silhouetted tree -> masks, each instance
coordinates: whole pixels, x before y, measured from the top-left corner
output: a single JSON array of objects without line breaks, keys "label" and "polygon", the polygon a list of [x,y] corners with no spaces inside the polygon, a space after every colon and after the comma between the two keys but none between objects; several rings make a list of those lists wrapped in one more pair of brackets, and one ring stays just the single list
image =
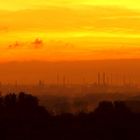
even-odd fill
[{"label": "silhouetted tree", "polygon": [[117,114],[124,114],[128,115],[128,113],[131,113],[130,109],[126,106],[125,102],[121,101],[115,101],[114,103],[114,107]]},{"label": "silhouetted tree", "polygon": [[[94,112],[88,114],[82,112],[77,115],[66,113],[67,109],[67,102],[63,102],[58,106],[62,108],[62,114],[54,116],[47,116],[49,115],[47,111],[44,107],[40,106],[38,98],[26,93],[22,92],[18,95],[14,94],[9,94],[5,96],[0,96],[0,107],[5,111],[0,111],[0,133],[1,131],[0,139],[21,140],[36,140],[40,139],[59,140],[83,140],[87,139],[100,140],[140,140],[140,133],[139,135],[140,128],[140,114],[132,113],[126,106],[124,102],[120,101],[110,102],[112,101],[104,101],[100,102],[98,106]],[[56,103],[60,103],[59,101]]]},{"label": "silhouetted tree", "polygon": [[40,106],[39,105],[39,103],[38,98],[33,96],[29,94],[25,94],[24,92],[21,92],[18,97],[18,102],[19,106],[25,108],[25,107],[32,108]]},{"label": "silhouetted tree", "polygon": [[12,108],[16,106],[17,102],[17,97],[15,93],[11,94],[13,93],[6,95],[4,98],[4,104],[6,108]]},{"label": "silhouetted tree", "polygon": [[113,114],[114,112],[114,106],[112,102],[108,101],[103,101],[101,102],[100,102],[98,107],[96,108],[94,112],[97,114]]}]

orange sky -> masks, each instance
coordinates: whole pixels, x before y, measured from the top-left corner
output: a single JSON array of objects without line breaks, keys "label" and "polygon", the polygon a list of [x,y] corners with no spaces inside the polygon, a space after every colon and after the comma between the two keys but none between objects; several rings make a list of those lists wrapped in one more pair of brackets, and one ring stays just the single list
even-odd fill
[{"label": "orange sky", "polygon": [[10,61],[17,60],[15,61],[34,60],[58,60],[88,60],[92,59],[135,58],[140,58],[140,2],[137,0],[120,0],[118,3],[118,0],[93,0],[72,0],[46,0],[32,0],[28,1],[22,0],[6,0],[1,2],[0,9],[0,35],[1,33],[0,42],[0,61]]}]

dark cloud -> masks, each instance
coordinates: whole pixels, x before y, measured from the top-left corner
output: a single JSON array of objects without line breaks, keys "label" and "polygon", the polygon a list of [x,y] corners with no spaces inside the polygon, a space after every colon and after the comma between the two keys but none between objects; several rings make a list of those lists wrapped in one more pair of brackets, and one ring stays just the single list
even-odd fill
[{"label": "dark cloud", "polygon": [[17,41],[15,42],[14,43],[9,45],[8,48],[9,49],[16,49],[21,48],[22,45]]},{"label": "dark cloud", "polygon": [[23,48],[34,49],[41,49],[42,48],[44,44],[43,40],[42,40],[38,38],[37,38],[32,42],[27,42],[15,41],[15,42],[10,44],[8,47],[8,49],[19,49]]},{"label": "dark cloud", "polygon": [[44,41],[38,38],[37,38],[32,42],[31,46],[32,44],[33,48],[38,49],[42,48],[44,44],[43,42]]}]

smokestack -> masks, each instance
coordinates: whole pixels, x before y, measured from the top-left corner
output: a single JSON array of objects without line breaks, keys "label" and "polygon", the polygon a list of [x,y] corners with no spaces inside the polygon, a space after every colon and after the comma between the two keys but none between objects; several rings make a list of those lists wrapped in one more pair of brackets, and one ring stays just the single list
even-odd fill
[{"label": "smokestack", "polygon": [[98,74],[98,81],[97,82],[99,87],[101,84],[101,76],[99,72]]},{"label": "smokestack", "polygon": [[57,72],[57,78],[56,76],[57,82],[57,86],[59,86],[59,74]]},{"label": "smokestack", "polygon": [[110,85],[113,86],[113,77],[111,73],[110,76]]},{"label": "smokestack", "polygon": [[66,78],[67,77],[63,76],[63,87],[67,86],[66,85]]},{"label": "smokestack", "polygon": [[123,86],[126,86],[126,79],[124,74],[123,79]]},{"label": "smokestack", "polygon": [[106,83],[109,87],[110,83],[110,79],[108,75],[106,78]]},{"label": "smokestack", "polygon": [[67,76],[66,83],[68,87],[70,85],[70,81],[68,77]]},{"label": "smokestack", "polygon": [[87,78],[83,77],[83,84],[85,87],[86,83],[86,79]]},{"label": "smokestack", "polygon": [[103,76],[103,84],[105,87],[106,83],[106,75],[104,71]]}]

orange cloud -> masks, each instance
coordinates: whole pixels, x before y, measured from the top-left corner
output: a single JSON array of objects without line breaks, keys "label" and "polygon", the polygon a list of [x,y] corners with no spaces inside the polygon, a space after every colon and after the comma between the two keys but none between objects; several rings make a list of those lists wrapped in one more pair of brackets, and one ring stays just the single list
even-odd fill
[{"label": "orange cloud", "polygon": [[[4,43],[11,44],[8,51],[4,53],[0,53],[1,59],[22,60],[26,59],[30,60],[34,59],[49,60],[64,60],[87,59],[127,58],[138,58],[140,53],[139,49],[140,41],[139,42],[140,34],[140,11],[131,10],[117,7],[99,6],[88,6],[77,8],[72,8],[62,7],[47,7],[43,9],[25,10],[9,12],[5,11],[1,12],[0,27],[7,27],[8,31],[4,33],[0,32],[1,36],[0,43]],[[18,40],[18,44],[16,43],[10,43],[16,41],[14,40]],[[1,47],[2,51],[5,47]],[[39,37],[36,39],[34,38]],[[61,40],[63,41],[56,41]]]},{"label": "orange cloud", "polygon": [[13,31],[25,30],[32,31],[43,31],[47,33],[47,31],[71,31],[69,30],[78,31],[85,31],[89,30],[106,31],[111,30],[115,32],[116,31],[138,31],[140,28],[138,25],[140,24],[140,12],[138,11],[131,10],[127,9],[111,7],[93,6],[89,6],[91,7],[87,7],[78,9],[71,9],[63,7],[47,7],[46,9],[38,10],[25,10],[14,12],[8,12],[1,14],[1,16],[0,23],[7,26],[8,27]]}]

